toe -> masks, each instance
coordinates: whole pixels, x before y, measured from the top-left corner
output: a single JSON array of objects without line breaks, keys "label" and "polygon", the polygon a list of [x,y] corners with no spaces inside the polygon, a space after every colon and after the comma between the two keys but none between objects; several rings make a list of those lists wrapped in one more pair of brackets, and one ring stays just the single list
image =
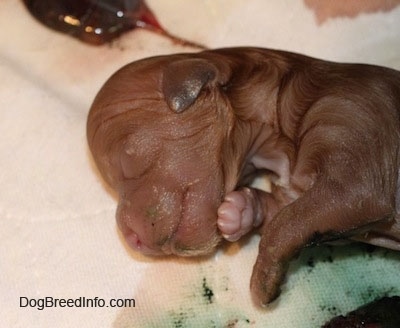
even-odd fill
[{"label": "toe", "polygon": [[217,223],[220,230],[223,235],[230,235],[236,233],[240,228],[241,218],[241,214],[239,210],[232,203],[228,202],[224,202],[218,209],[218,218]]}]

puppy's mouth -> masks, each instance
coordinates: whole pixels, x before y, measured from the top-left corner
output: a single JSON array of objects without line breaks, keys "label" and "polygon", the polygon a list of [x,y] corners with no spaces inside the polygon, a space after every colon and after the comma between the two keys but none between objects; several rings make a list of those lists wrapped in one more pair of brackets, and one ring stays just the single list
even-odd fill
[{"label": "puppy's mouth", "polygon": [[[173,255],[186,257],[193,256],[198,256],[210,254],[218,244],[220,240],[220,235],[216,233],[207,240],[200,243],[195,243],[191,244],[187,242],[188,239],[185,235],[198,233],[195,231],[187,232],[181,223],[186,219],[182,216],[170,229],[171,232],[167,234],[160,234],[161,236],[153,240],[146,238],[146,234],[141,231],[141,225],[135,228],[130,226],[122,217],[117,215],[117,225],[123,236],[127,245],[132,249],[145,255],[154,256],[158,256]],[[185,242],[181,240],[187,240]]]},{"label": "puppy's mouth", "polygon": [[[167,189],[160,187],[153,187],[150,192],[143,191],[138,195],[132,195],[121,197],[117,211],[117,223],[128,245],[134,250],[147,255],[163,255],[198,256],[212,253],[222,238],[217,227],[217,211],[218,205],[215,200],[219,195],[219,189],[210,184],[198,186],[200,179],[190,184],[186,184],[185,188]],[[128,200],[135,198],[135,202]]]},{"label": "puppy's mouth", "polygon": [[142,242],[137,233],[132,230],[131,231],[124,233],[124,235],[125,241],[130,248],[143,254],[148,255],[163,255],[163,252],[160,251],[152,248],[146,245],[146,244]]},{"label": "puppy's mouth", "polygon": [[194,256],[198,256],[210,254],[215,248],[219,242],[219,238],[215,238],[205,245],[193,247],[180,245],[180,243],[172,235],[169,239],[168,237],[164,242],[160,242],[160,247],[154,247],[150,246],[143,242],[137,233],[128,227],[125,227],[123,230],[121,229],[123,235],[126,243],[130,248],[141,253],[145,255],[154,256],[174,255],[179,256],[185,257]]}]

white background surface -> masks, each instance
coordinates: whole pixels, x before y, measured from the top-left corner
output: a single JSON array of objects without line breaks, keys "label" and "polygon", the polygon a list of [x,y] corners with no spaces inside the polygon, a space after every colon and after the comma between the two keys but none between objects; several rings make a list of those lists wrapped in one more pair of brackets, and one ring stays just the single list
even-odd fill
[{"label": "white background surface", "polygon": [[[88,46],[73,38],[47,29],[30,17],[20,1],[2,0],[0,4],[0,256],[0,327],[158,327],[162,321],[164,327],[208,326],[223,327],[235,323],[237,327],[304,327],[317,326],[333,315],[351,310],[359,301],[340,295],[341,290],[356,283],[351,280],[334,280],[329,284],[338,294],[324,295],[324,278],[311,283],[305,274],[306,270],[300,266],[289,279],[285,294],[275,309],[264,312],[256,310],[250,301],[248,286],[251,270],[257,251],[257,237],[224,248],[213,257],[204,261],[178,260],[153,260],[131,252],[125,246],[117,230],[114,218],[116,199],[99,178],[88,153],[85,133],[86,115],[97,90],[116,69],[133,60],[148,56],[193,50],[174,45],[167,39],[143,30],[130,32],[111,45],[99,47]],[[212,47],[251,45],[289,50],[332,60],[374,63],[400,69],[400,7],[388,13],[364,14],[354,19],[345,18],[331,19],[321,25],[317,25],[313,12],[300,1],[228,0],[152,0],[149,4],[162,24],[172,33]],[[33,298],[53,297],[58,298],[99,297],[108,300],[112,298],[136,298],[136,308],[54,308],[50,309],[20,308],[19,301],[22,296]],[[380,267],[370,276],[379,277],[381,271],[398,272],[399,258],[379,256],[372,262]],[[202,299],[202,283],[205,276],[207,284],[214,292],[213,304],[196,301],[196,297]],[[322,301],[332,304],[339,301],[337,311],[322,311]],[[379,286],[383,291],[397,281],[393,273],[393,279],[382,285],[365,282],[365,289],[368,285]],[[319,263],[315,275],[322,277],[334,266],[326,267]],[[344,269],[338,268],[334,277],[340,277]],[[345,258],[341,264],[354,263],[350,258]],[[356,251],[358,258],[365,256]]]}]

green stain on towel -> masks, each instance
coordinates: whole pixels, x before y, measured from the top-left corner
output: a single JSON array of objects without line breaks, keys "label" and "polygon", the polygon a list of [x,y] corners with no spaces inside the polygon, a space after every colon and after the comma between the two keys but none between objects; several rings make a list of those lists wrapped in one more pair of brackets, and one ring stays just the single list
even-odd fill
[{"label": "green stain on towel", "polygon": [[362,244],[354,244],[340,247],[324,246],[305,250],[297,261],[292,272],[294,278],[300,278],[302,281],[292,281],[293,285],[302,284],[303,289],[308,291],[308,300],[316,304],[316,309],[322,312],[322,317],[329,318],[346,313],[362,305],[387,296],[400,295],[400,278],[398,274],[400,267],[400,253],[381,248],[377,248]]},{"label": "green stain on towel", "polygon": [[208,285],[207,282],[206,277],[204,277],[202,283],[203,294],[202,294],[206,301],[207,302],[211,304],[213,301],[214,294],[212,290]]},{"label": "green stain on towel", "polygon": [[140,326],[146,328],[156,328],[160,327],[173,328],[193,328],[191,327],[225,328],[254,327],[254,320],[252,320],[240,309],[236,308],[226,301],[218,302],[217,297],[223,298],[230,292],[229,285],[229,278],[226,276],[219,276],[214,273],[211,276],[203,275],[199,271],[199,277],[189,286],[189,290],[185,297],[183,297],[180,305],[174,307],[165,313],[160,313],[157,319]]},{"label": "green stain on towel", "polygon": [[[296,260],[292,261],[286,281],[282,286],[282,293],[277,302],[269,310],[259,310],[249,299],[250,294],[249,285],[250,275],[238,277],[239,270],[228,268],[226,262],[206,261],[188,266],[187,268],[197,268],[188,274],[180,276],[173,286],[165,286],[165,292],[174,293],[159,307],[145,307],[142,311],[140,301],[135,309],[131,309],[115,328],[156,328],[160,327],[177,328],[205,327],[210,328],[253,328],[294,327],[299,328],[320,327],[335,316],[345,314],[365,304],[385,296],[400,295],[400,253],[361,244],[355,244],[344,246],[322,246],[305,249]],[[231,256],[227,260],[232,261]],[[175,273],[181,275],[180,271]]]}]

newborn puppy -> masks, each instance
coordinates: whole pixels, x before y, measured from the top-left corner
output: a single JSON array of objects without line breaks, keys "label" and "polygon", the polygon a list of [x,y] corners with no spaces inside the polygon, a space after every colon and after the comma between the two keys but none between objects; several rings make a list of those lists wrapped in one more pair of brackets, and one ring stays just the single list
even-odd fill
[{"label": "newborn puppy", "polygon": [[[276,298],[290,260],[304,247],[340,239],[351,239],[400,250],[399,187],[398,180],[400,140],[400,72],[386,68],[356,64],[338,64],[291,53],[257,48],[233,48],[149,58],[127,65],[112,76],[104,85],[95,99],[89,114],[87,126],[88,141],[95,161],[103,177],[119,194],[117,222],[128,243],[134,248],[148,254],[171,254],[190,256],[210,253],[222,238],[236,240],[254,228],[260,226],[261,238],[258,257],[254,267],[251,282],[252,295],[257,303],[265,305]],[[260,174],[268,174],[272,183],[270,193],[249,187],[250,179]]]}]

